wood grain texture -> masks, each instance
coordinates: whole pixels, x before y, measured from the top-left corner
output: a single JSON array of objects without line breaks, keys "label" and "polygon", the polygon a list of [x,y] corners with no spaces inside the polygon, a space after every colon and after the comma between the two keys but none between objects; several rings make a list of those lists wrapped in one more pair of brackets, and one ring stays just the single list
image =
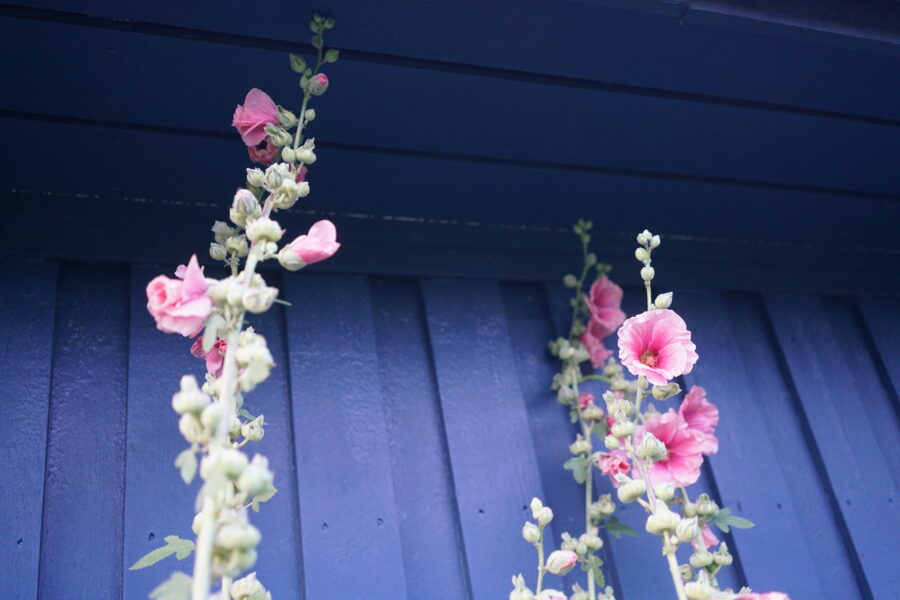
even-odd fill
[{"label": "wood grain texture", "polygon": [[0,512],[3,523],[0,545],[0,589],[13,598],[34,598],[37,594],[41,540],[48,416],[53,356],[54,323],[56,314],[57,263],[47,261],[18,261],[0,260],[0,322],[5,324],[0,330],[0,374],[5,396],[3,403],[5,415],[0,430],[0,455],[8,462],[0,477]]}]

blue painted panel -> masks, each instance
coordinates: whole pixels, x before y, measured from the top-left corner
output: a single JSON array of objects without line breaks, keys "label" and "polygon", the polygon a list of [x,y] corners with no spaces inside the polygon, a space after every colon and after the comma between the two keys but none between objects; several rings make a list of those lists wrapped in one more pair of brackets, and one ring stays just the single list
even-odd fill
[{"label": "blue painted panel", "polygon": [[0,330],[0,379],[3,383],[4,395],[3,406],[4,418],[0,427],[0,454],[7,464],[0,475],[0,512],[3,524],[0,540],[0,588],[10,598],[34,598],[37,594],[45,468],[48,411],[56,302],[57,266],[53,262],[0,260],[0,323],[5,324]]},{"label": "blue painted panel", "polygon": [[104,269],[88,266],[65,265],[60,270],[49,419],[38,598],[55,599],[120,595],[122,582],[122,547],[126,418],[128,301],[127,273],[123,268]]},{"label": "blue painted panel", "polygon": [[[511,351],[500,291],[497,283],[429,279],[422,282],[426,314],[459,509],[459,514],[473,597],[479,600],[506,596],[510,590],[509,577],[520,572],[533,575],[536,555],[533,547],[521,539],[521,526],[530,515],[528,504],[533,496],[543,497],[536,456],[522,393],[513,375],[516,367]],[[557,578],[549,576],[547,586]],[[556,532],[551,526],[546,533]]]},{"label": "blue painted panel", "polygon": [[362,277],[312,275],[304,273],[284,278],[283,297],[292,304],[286,316],[297,475],[306,595],[310,598],[369,596],[380,598],[402,598],[407,595],[399,519],[392,478],[382,392],[379,382],[373,319],[367,280]]},{"label": "blue painted panel", "polygon": [[[347,60],[332,67],[332,83],[320,114],[310,131],[328,142],[493,158],[617,169],[636,169],[681,176],[721,177],[729,179],[856,191],[897,196],[900,192],[894,157],[900,155],[900,140],[895,127],[802,115],[585,89]],[[233,110],[252,86],[264,87],[278,102],[291,107],[299,102],[299,91],[286,63],[284,52],[7,18],[0,20],[1,51],[12,58],[4,63],[3,78],[18,82],[4,96],[0,110],[175,128],[188,131],[229,132]],[[54,39],[55,53],[44,52],[44,39]],[[535,118],[554,106],[552,114]]]},{"label": "blue painted panel", "polygon": [[801,403],[804,417],[809,423],[823,460],[826,473],[868,587],[875,598],[890,598],[900,586],[894,558],[893,546],[900,537],[900,518],[896,484],[883,476],[891,471],[889,464],[897,457],[886,456],[874,436],[878,429],[873,424],[870,410],[882,411],[886,400],[876,381],[860,382],[855,378],[848,365],[847,354],[856,351],[839,338],[822,303],[810,298],[786,295],[766,295],[766,306]]},{"label": "blue painted panel", "polygon": [[455,488],[451,471],[443,420],[418,284],[414,279],[374,279],[371,284],[379,369],[383,392],[395,497],[400,525],[408,597],[453,600],[472,598],[463,550]]},{"label": "blue painted panel", "polygon": [[[344,54],[375,62],[404,62],[431,68],[479,72],[493,77],[542,79],[572,85],[619,89],[634,94],[685,94],[715,102],[733,99],[892,119],[900,117],[895,98],[900,87],[896,48],[889,44],[869,43],[856,37],[821,34],[802,28],[733,17],[699,3],[620,0],[585,0],[564,3],[551,16],[542,0],[495,1],[477,4],[459,0],[428,4],[410,0],[324,0],[317,2],[279,0],[255,7],[251,16],[242,2],[194,1],[187,12],[180,3],[94,0],[21,0],[16,4],[67,11],[71,14],[33,13],[33,17],[77,22],[79,13],[92,15],[79,21],[127,31],[150,31],[169,36],[222,39],[216,32],[232,33],[233,43],[252,43],[289,47],[306,38],[306,22],[313,10],[323,10],[339,19],[332,37]],[[637,6],[662,13],[650,15],[630,10]]]},{"label": "blue painted panel", "polygon": [[887,297],[859,297],[857,302],[864,321],[864,330],[868,332],[874,346],[873,355],[887,376],[885,385],[893,389],[893,406],[896,413],[898,410],[897,396],[900,392],[900,363],[897,359],[900,355],[900,299]]}]

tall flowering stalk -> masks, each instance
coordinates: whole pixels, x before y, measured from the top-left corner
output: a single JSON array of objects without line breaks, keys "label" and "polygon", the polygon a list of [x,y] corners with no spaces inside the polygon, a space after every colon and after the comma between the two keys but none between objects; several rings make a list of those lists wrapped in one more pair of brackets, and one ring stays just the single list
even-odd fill
[{"label": "tall flowering stalk", "polygon": [[298,114],[276,105],[266,93],[253,88],[235,111],[232,125],[238,130],[252,160],[268,167],[248,169],[246,186],[236,191],[229,213],[230,224],[217,220],[212,229],[215,241],[209,246],[210,257],[224,263],[231,274],[222,280],[206,277],[195,256],[177,270],[175,280],[160,274],[147,285],[148,309],[161,331],[197,338],[189,351],[206,362],[207,374],[202,387],[191,374],[182,377],[179,390],[172,398],[172,407],[180,415],[179,430],[190,445],[175,461],[186,484],[192,482],[198,470],[203,483],[196,499],[194,524],[195,542],[168,535],[167,545],[146,555],[131,568],[143,568],[173,553],[180,559],[194,553],[193,575],[177,572],[151,593],[151,597],[168,600],[206,600],[215,587],[218,600],[266,600],[272,596],[252,573],[236,579],[254,566],[262,533],[249,522],[248,509],[256,510],[276,492],[266,457],[256,453],[251,460],[242,448],[263,438],[266,423],[263,415],[253,416],[244,406],[244,396],[269,377],[274,361],[263,336],[244,324],[246,313],[264,313],[277,301],[278,289],[268,286],[256,269],[262,262],[275,259],[289,272],[328,258],[339,249],[334,225],[328,220],[316,222],[307,233],[279,247],[285,232],[273,218],[278,211],[289,209],[311,190],[305,174],[316,159],[314,138],[304,139],[304,131],[316,115],[309,102],[326,92],[329,82],[321,67],[338,59],[338,50],[324,50],[323,33],[334,26],[334,21],[316,14],[310,24],[317,55],[315,66],[308,67],[302,57],[290,55],[291,68],[301,75],[302,105]]},{"label": "tall flowering stalk", "polygon": [[[695,385],[683,397],[679,407],[662,413],[652,404],[678,396],[682,388],[673,380],[690,372],[700,357],[684,320],[671,308],[674,295],[670,292],[653,297],[652,284],[655,274],[651,254],[661,245],[661,238],[644,229],[637,237],[636,259],[640,262],[647,303],[646,311],[627,319],[620,307],[623,290],[607,277],[608,269],[589,250],[591,223],[580,221],[574,229],[582,244],[583,264],[580,275],[565,275],[563,283],[574,291],[569,336],[550,342],[550,351],[562,362],[562,370],[553,377],[552,388],[579,430],[569,449],[573,455],[564,465],[585,490],[585,533],[576,539],[565,533],[560,552],[571,552],[566,561],[543,559],[543,527],[553,516],[537,499],[531,504],[536,524],[526,523],[522,536],[538,548],[539,560],[536,592],[530,591],[521,575],[513,578],[512,600],[596,600],[596,587],[602,576],[599,558],[594,553],[602,543],[597,535],[602,527],[614,534],[636,534],[611,516],[616,507],[608,493],[594,500],[592,485],[594,467],[609,478],[620,503],[638,502],[646,511],[645,531],[658,536],[677,600],[789,600],[780,591],[756,595],[749,590],[720,589],[716,575],[734,561],[725,543],[717,539],[712,527],[728,533],[731,527],[748,528],[754,524],[721,507],[705,492],[692,499],[686,488],[699,480],[704,457],[719,450],[715,430],[719,420],[718,408],[707,400],[705,389]],[[560,572],[556,565],[578,563],[587,571],[587,591],[576,585],[571,596],[555,590],[542,590],[543,572]],[[579,386],[589,381],[601,381],[607,388],[602,397],[606,412]],[[618,361],[606,346],[604,339],[616,331],[618,335]],[[687,562],[679,564],[678,550],[689,552]],[[586,293],[587,277],[593,269],[596,277]],[[612,598],[612,590],[606,587],[602,597]],[[597,440],[602,440],[606,451],[598,449]]]}]

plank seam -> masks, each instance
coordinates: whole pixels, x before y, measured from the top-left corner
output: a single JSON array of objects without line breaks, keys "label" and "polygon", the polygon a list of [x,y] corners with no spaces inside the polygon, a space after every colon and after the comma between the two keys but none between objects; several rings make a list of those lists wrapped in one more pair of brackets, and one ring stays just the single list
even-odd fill
[{"label": "plank seam", "polygon": [[893,409],[896,418],[900,418],[900,399],[888,372],[885,360],[878,348],[868,321],[860,307],[858,298],[852,296],[844,297],[853,319],[860,333],[871,359],[872,364],[878,374],[879,379]]},{"label": "plank seam", "polygon": [[[771,102],[734,98],[712,94],[679,91],[629,84],[592,80],[578,77],[525,72],[514,69],[476,65],[339,48],[343,58],[354,61],[464,74],[487,78],[526,82],[579,89],[598,90],[625,95],[660,98],[693,103],[733,107],[895,127],[900,127],[900,120]],[[276,40],[119,18],[102,17],[73,12],[0,4],[0,16],[30,20],[50,22],[195,41],[272,50],[315,52],[311,45],[283,40]]]}]

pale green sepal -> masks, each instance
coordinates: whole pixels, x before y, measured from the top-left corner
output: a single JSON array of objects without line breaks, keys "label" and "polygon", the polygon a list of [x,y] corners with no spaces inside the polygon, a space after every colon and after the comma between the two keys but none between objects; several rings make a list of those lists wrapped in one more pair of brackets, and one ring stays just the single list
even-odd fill
[{"label": "pale green sepal", "polygon": [[186,484],[190,484],[196,474],[198,465],[194,446],[179,453],[175,460],[174,465],[179,468],[181,477]]},{"label": "pale green sepal", "polygon": [[207,319],[205,329],[202,340],[202,345],[204,352],[209,352],[210,350],[216,342],[218,329],[225,324],[225,320],[219,315],[215,314]]},{"label": "pale green sepal", "polygon": [[182,539],[175,535],[169,535],[164,538],[166,545],[150,552],[137,561],[129,570],[138,570],[154,564],[174,553],[178,560],[182,560],[191,554],[195,547],[194,542],[186,539]]},{"label": "pale green sepal", "polygon": [[189,600],[191,594],[192,578],[184,573],[180,572],[175,572],[168,579],[153,590],[148,596],[154,600]]},{"label": "pale green sepal", "polygon": [[259,512],[259,503],[267,501],[273,497],[278,490],[273,486],[271,486],[270,489],[255,497],[254,498],[251,504],[251,508],[256,512]]}]

